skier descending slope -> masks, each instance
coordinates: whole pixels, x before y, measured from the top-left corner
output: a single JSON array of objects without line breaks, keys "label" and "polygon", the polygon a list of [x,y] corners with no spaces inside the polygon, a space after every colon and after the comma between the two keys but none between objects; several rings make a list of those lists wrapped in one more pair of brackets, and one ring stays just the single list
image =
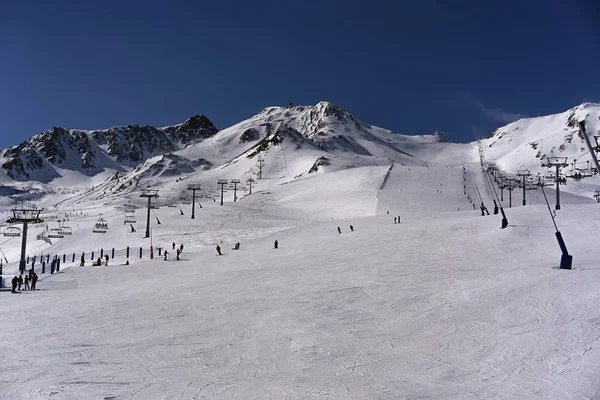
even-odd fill
[{"label": "skier descending slope", "polygon": [[220,246],[218,245],[217,244],[216,248],[218,255],[222,255]]}]

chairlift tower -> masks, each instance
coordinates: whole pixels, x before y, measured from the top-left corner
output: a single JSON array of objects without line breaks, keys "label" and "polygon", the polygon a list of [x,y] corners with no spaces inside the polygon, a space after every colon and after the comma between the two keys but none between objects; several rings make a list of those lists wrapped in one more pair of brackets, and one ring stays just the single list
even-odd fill
[{"label": "chairlift tower", "polygon": [[547,157],[547,161],[546,166],[549,167],[556,167],[556,173],[555,177],[556,185],[556,201],[555,210],[561,210],[560,203],[560,193],[559,189],[560,179],[560,168],[566,167],[568,165],[567,161],[568,157]]},{"label": "chairlift tower", "polygon": [[150,220],[151,206],[151,202],[153,198],[157,198],[159,197],[158,192],[158,190],[152,189],[144,189],[139,197],[146,198],[148,199],[147,210],[147,222],[146,227],[145,238],[149,238],[150,236]]},{"label": "chairlift tower", "polygon": [[512,206],[512,191],[517,187],[513,185],[515,183],[515,179],[511,178],[506,179],[508,183],[507,187],[506,187],[509,192],[509,208],[513,207]]},{"label": "chairlift tower", "polygon": [[264,159],[260,158],[258,159],[259,169],[259,174],[258,179],[262,179],[262,167],[264,163]]},{"label": "chairlift tower", "polygon": [[26,263],[26,248],[27,240],[28,224],[38,224],[44,222],[39,216],[42,209],[32,208],[26,208],[22,206],[19,208],[12,209],[13,217],[6,221],[10,224],[23,224],[21,250],[21,256],[19,264],[19,269],[22,275],[25,271]]},{"label": "chairlift tower", "polygon": [[518,170],[517,175],[518,176],[522,178],[523,192],[523,196],[522,205],[525,206],[526,204],[526,178],[530,176],[531,176],[531,174],[530,170]]},{"label": "chairlift tower", "polygon": [[220,203],[221,207],[223,205],[223,201],[224,185],[228,184],[228,182],[227,180],[219,179],[217,183],[219,185],[221,185],[221,190]]},{"label": "chairlift tower", "polygon": [[252,178],[248,178],[247,181],[249,185],[249,194],[252,194],[252,183],[256,181]]},{"label": "chairlift tower", "polygon": [[241,183],[239,179],[231,179],[230,183],[233,183],[234,187],[234,202],[236,202],[237,198],[237,184]]},{"label": "chairlift tower", "polygon": [[201,190],[201,185],[199,184],[189,184],[187,190],[191,190],[192,192],[192,212],[191,219],[195,219],[195,206],[196,192],[197,190]]}]

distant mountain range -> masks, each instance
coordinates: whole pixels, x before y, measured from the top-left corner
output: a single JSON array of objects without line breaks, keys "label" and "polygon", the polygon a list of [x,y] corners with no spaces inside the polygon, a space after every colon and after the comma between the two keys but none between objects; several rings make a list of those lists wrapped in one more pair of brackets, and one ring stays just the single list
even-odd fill
[{"label": "distant mountain range", "polygon": [[[442,133],[419,136],[398,134],[366,123],[340,107],[328,102],[321,102],[313,106],[277,107],[266,108],[256,115],[220,132],[205,115],[196,115],[177,125],[159,128],[148,126],[130,125],[91,131],[54,127],[0,153],[1,183],[16,190],[4,190],[17,196],[29,186],[44,187],[43,193],[52,192],[64,177],[76,174],[78,183],[84,183],[86,179],[101,178],[101,184],[92,185],[97,197],[106,197],[127,193],[148,187],[170,186],[184,194],[184,187],[177,183],[192,177],[193,181],[214,183],[217,178],[238,178],[244,180],[257,175],[259,158],[264,166],[261,173],[281,183],[328,171],[368,166],[396,164],[423,166],[430,162],[453,159],[456,164],[479,161],[475,143],[459,144],[445,142]],[[578,129],[578,121],[586,121],[589,134],[600,134],[600,104],[586,103],[561,114],[520,120],[497,129],[489,138],[483,140],[487,160],[496,162],[504,170],[513,172],[521,168],[539,169],[543,158],[549,155],[576,157],[587,150]]]}]

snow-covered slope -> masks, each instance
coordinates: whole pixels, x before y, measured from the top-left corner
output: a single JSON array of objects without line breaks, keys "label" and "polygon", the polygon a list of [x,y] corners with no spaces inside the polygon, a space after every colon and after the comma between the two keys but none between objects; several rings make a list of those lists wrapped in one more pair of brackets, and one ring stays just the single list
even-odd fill
[{"label": "snow-covered slope", "polygon": [[[280,398],[295,399],[501,398],[506,399],[590,399],[598,392],[600,313],[596,241],[588,228],[600,225],[596,204],[584,204],[574,195],[558,214],[558,222],[574,260],[575,271],[556,270],[561,255],[545,204],[508,209],[509,229],[500,230],[500,215],[481,217],[469,200],[476,186],[487,203],[489,196],[478,163],[455,166],[454,156],[428,165],[369,166],[312,174],[286,182],[268,178],[257,180],[254,191],[234,203],[229,190],[224,205],[202,198],[196,206],[196,219],[190,219],[190,203],[152,210],[152,239],[144,239],[145,210],[135,211],[137,232],[131,232],[117,203],[81,196],[78,204],[43,213],[45,217],[68,218],[74,234],[49,244],[35,239],[46,227],[30,227],[28,255],[37,255],[38,291],[13,295],[1,292],[0,313],[10,322],[3,325],[0,354],[6,366],[2,371],[1,399],[39,398],[116,399]],[[5,278],[11,278],[18,266],[19,238],[6,238],[1,248],[10,262],[4,265]],[[40,255],[66,255],[60,274],[40,273]],[[116,255],[107,266],[91,267],[91,252],[109,254],[113,247]],[[100,213],[108,221],[109,233],[95,235],[91,230]],[[181,261],[174,261],[173,242],[185,245]],[[169,249],[169,262],[157,256],[157,247]],[[86,267],[75,266],[84,251]],[[149,259],[150,242],[155,246],[155,259]],[[216,257],[215,244],[220,244],[224,255]],[[236,242],[242,243],[239,251],[230,250]],[[401,215],[401,224],[393,224],[396,216]],[[128,245],[130,266],[125,266]],[[59,224],[48,221],[49,229]]]},{"label": "snow-covered slope", "polygon": [[502,169],[508,172],[515,172],[519,169],[529,169],[536,173],[542,170],[541,165],[547,156],[558,156],[578,159],[581,163],[576,167],[587,167],[586,160],[590,160],[587,147],[579,127],[579,121],[585,121],[587,133],[594,144],[592,136],[600,134],[600,103],[585,103],[563,113],[542,117],[522,119],[497,129],[489,138],[483,140],[486,159],[495,162]]}]

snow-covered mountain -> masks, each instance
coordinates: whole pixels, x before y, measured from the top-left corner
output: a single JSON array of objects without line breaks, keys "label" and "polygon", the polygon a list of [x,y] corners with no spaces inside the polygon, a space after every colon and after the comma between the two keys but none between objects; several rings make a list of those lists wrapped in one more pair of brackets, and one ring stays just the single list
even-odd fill
[{"label": "snow-covered mountain", "polygon": [[574,159],[578,159],[577,168],[587,168],[586,161],[590,159],[585,141],[579,127],[579,121],[585,121],[586,129],[592,143],[594,143],[592,136],[600,134],[600,103],[584,103],[562,113],[534,118],[525,118],[499,128],[487,139],[483,140],[486,159],[495,162],[499,168],[508,172],[515,172],[520,169],[529,169],[535,173],[545,170],[542,165],[547,156],[567,157],[570,164]]},{"label": "snow-covered mountain", "polygon": [[320,173],[366,166],[389,166],[393,161],[402,165],[426,165],[425,161],[402,149],[406,143],[439,143],[444,139],[438,135],[415,137],[400,135],[365,123],[347,111],[329,102],[321,102],[314,106],[280,107],[268,107],[256,115],[186,148],[149,158],[124,174],[115,175],[105,182],[95,187],[97,197],[117,196],[151,186],[159,187],[172,191],[174,197],[183,197],[188,183],[183,181],[192,176],[195,181],[210,185],[216,184],[217,179],[240,179],[244,182],[258,174],[258,159],[262,160],[261,176],[283,183]]},{"label": "snow-covered mountain", "polygon": [[130,125],[101,130],[87,131],[55,127],[38,134],[16,146],[4,150],[0,156],[0,163],[8,178],[18,181],[36,181],[47,183],[63,175],[62,170],[77,171],[89,176],[93,176],[107,169],[124,172],[151,157],[178,150],[205,140],[217,132],[216,127],[204,115],[195,115],[181,124],[160,128],[148,126]]},{"label": "snow-covered mountain", "polygon": [[[56,187],[70,186],[75,182],[93,198],[114,198],[149,187],[159,187],[177,198],[185,197],[189,177],[206,187],[214,185],[218,179],[239,179],[243,182],[258,175],[260,159],[262,176],[281,184],[323,173],[368,166],[411,165],[425,165],[438,162],[457,165],[479,161],[477,143],[448,143],[441,133],[420,136],[399,134],[366,123],[342,108],[329,102],[321,102],[313,106],[269,107],[251,117],[219,132],[204,115],[197,115],[178,125],[159,128],[133,125],[93,131],[53,128],[1,153],[0,160],[5,175],[0,183],[15,189],[20,197],[25,190],[31,198],[54,192]],[[600,128],[600,104],[585,103],[564,113],[543,117],[523,119],[499,128],[487,139],[482,140],[487,158],[509,173],[526,167],[535,173],[543,171],[541,165],[546,156],[568,156],[585,162],[587,150],[577,123],[585,121],[589,135],[598,133]]]}]

